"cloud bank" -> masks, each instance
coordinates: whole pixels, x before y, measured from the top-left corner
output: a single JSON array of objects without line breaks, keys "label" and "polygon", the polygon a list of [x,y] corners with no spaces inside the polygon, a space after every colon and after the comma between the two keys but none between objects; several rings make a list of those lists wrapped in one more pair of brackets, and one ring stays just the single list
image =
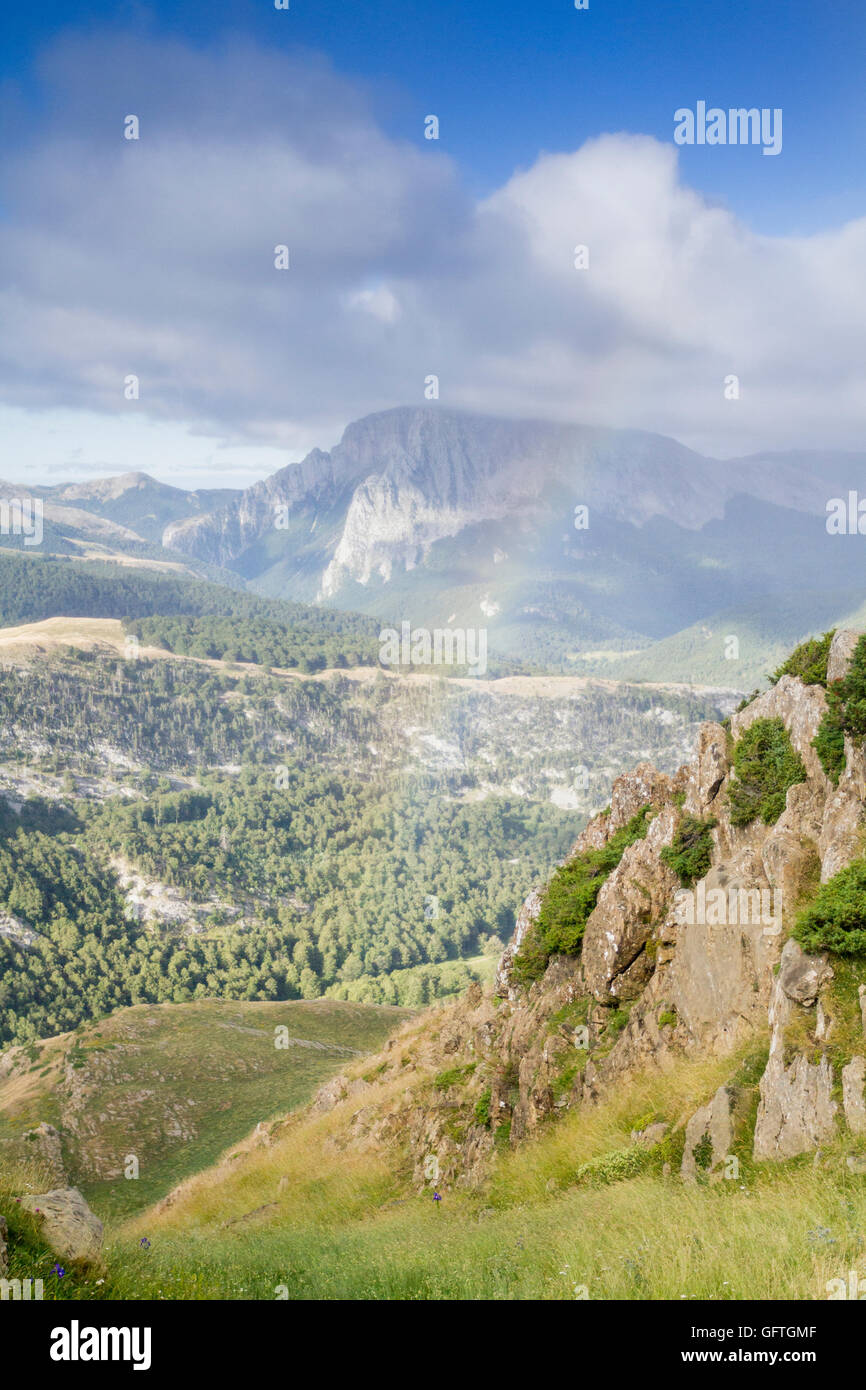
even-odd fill
[{"label": "cloud bank", "polygon": [[[9,91],[2,98],[15,137],[0,156],[3,205],[0,223],[0,399],[30,412],[83,411],[177,423],[222,441],[300,451],[314,441],[328,447],[346,421],[374,410],[424,401],[424,379],[437,375],[442,405],[496,413],[655,429],[719,455],[787,447],[861,448],[864,427],[863,352],[866,315],[866,218],[811,237],[765,238],[679,182],[676,147],[637,134],[605,134],[569,154],[543,155],[482,202],[469,196],[443,142],[413,139],[395,140],[378,125],[366,95],[315,54],[276,55],[242,43],[199,53],[175,44],[92,37],[65,39],[43,57],[40,111],[29,113]],[[139,116],[140,140],[122,138],[126,115]],[[290,270],[274,269],[275,246],[289,247]],[[124,378],[139,377],[139,400],[124,400]],[[726,399],[725,378],[739,378],[739,399]],[[587,247],[588,268],[574,268],[577,246]]]}]

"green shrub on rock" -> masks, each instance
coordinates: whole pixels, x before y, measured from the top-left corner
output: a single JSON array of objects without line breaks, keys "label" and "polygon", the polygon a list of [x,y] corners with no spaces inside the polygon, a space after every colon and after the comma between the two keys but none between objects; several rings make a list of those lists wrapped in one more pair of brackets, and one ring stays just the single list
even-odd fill
[{"label": "green shrub on rock", "polygon": [[854,738],[866,737],[866,634],[859,639],[855,648],[845,677],[833,683],[830,693],[831,710],[836,709],[839,727]]},{"label": "green shrub on rock", "polygon": [[663,848],[660,855],[662,861],[678,875],[682,886],[686,888],[705,876],[710,867],[713,847],[711,831],[718,824],[715,819],[702,820],[688,813],[684,813],[679,822],[671,845]]},{"label": "green shrub on rock", "polygon": [[846,763],[844,733],[839,716],[838,702],[831,691],[829,695],[830,707],[823,717],[812,743],[823,769],[833,784],[837,786]]},{"label": "green shrub on rock", "polygon": [[827,670],[830,648],[835,631],[832,629],[819,638],[810,638],[800,644],[769,678],[770,682],[775,685],[781,677],[787,674],[798,678],[806,685],[819,685],[827,688]]},{"label": "green shrub on rock", "polygon": [[828,950],[840,955],[866,955],[866,860],[860,859],[846,867],[820,887],[812,903],[797,916],[792,935],[806,951]]},{"label": "green shrub on rock", "polygon": [[806,780],[806,771],[801,759],[794,749],[782,719],[761,718],[754,721],[735,744],[733,756],[734,779],[730,782],[728,792],[732,825],[745,826],[758,817],[766,824],[775,824],[784,809],[787,791],[790,786]]}]

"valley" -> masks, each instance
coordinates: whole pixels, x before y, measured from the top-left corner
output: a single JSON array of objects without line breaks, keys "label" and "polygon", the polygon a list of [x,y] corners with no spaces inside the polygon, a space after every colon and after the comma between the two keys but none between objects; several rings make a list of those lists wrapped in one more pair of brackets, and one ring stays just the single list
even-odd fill
[{"label": "valley", "polygon": [[130,640],[129,626],[108,618],[54,618],[0,631],[0,782],[5,808],[0,864],[6,914],[0,949],[6,965],[0,987],[0,1036],[24,1042],[69,1029],[110,1008],[221,995],[275,1000],[320,997],[415,1007],[466,988],[507,941],[520,897],[564,854],[626,760],[652,756],[673,767],[685,754],[701,717],[733,706],[734,692],[621,686],[609,681],[524,677],[485,681],[396,675],[350,667],[303,672],[174,653]]}]

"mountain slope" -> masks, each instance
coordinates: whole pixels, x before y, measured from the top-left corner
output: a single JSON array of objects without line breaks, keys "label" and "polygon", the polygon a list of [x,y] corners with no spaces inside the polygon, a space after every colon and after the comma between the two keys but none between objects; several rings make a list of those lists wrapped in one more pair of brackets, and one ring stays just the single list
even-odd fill
[{"label": "mountain slope", "polygon": [[[124,1249],[145,1232],[157,1253],[138,1288],[172,1270],[187,1298],[199,1296],[190,1281],[190,1232],[196,1231],[195,1270],[211,1296],[394,1298],[834,1298],[861,1256],[866,1158],[866,1039],[860,1003],[866,980],[863,950],[807,954],[789,934],[820,890],[861,855],[866,773],[862,737],[846,740],[846,765],[834,789],[810,743],[828,707],[823,685],[842,676],[858,636],[842,632],[831,646],[825,679],[812,686],[789,674],[732,718],[731,730],[705,725],[694,761],[669,778],[644,765],[617,780],[609,810],[590,823],[572,850],[571,864],[604,851],[645,808],[650,820],[620,851],[587,918],[581,953],[555,953],[530,982],[519,974],[551,890],[529,895],[491,996],[475,985],[461,1001],[410,1020],[377,1057],[349,1067],[321,1088],[310,1107],[269,1126],[267,1146],[245,1145],[187,1182],[123,1233]],[[802,763],[774,820],[734,817],[739,744],[768,721],[777,721]],[[683,878],[678,831],[688,816],[705,826],[707,858],[699,870],[705,894],[720,891],[730,917],[689,917],[676,908]],[[742,910],[741,891],[783,895],[769,916]]]},{"label": "mountain slope", "polygon": [[142,1005],[120,1010],[98,1024],[3,1052],[0,1058],[0,1156],[7,1165],[43,1147],[38,1138],[28,1141],[23,1136],[43,1122],[57,1128],[61,1143],[61,1160],[68,1181],[80,1187],[105,1216],[129,1215],[165,1195],[179,1180],[209,1164],[229,1145],[240,1141],[256,1123],[305,1102],[320,1083],[348,1060],[381,1047],[386,1035],[409,1016],[405,1010],[329,1001],[235,1002],[208,999],[175,1006]]}]

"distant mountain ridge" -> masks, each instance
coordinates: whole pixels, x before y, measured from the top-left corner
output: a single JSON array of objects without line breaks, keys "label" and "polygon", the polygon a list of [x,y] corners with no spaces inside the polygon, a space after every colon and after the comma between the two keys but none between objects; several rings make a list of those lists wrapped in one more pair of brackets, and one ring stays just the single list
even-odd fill
[{"label": "distant mountain ridge", "polygon": [[[615,430],[478,416],[424,407],[400,408],[372,415],[348,426],[339,444],[329,454],[318,449],[226,502],[218,511],[171,523],[162,542],[222,565],[237,561],[273,522],[277,505],[338,504],[348,486],[353,487],[342,530],[324,579],[325,591],[338,592],[341,570],[365,584],[380,564],[385,572],[398,560],[416,560],[412,553],[479,520],[495,520],[539,499],[550,485],[579,488],[579,501],[598,509],[611,519],[639,524],[662,515],[691,530],[723,515],[725,503],[740,492],[800,510],[823,511],[822,455],[780,454],[723,462],[703,456],[667,437],[634,430]],[[847,456],[863,467],[866,456]]]},{"label": "distant mountain ridge", "polygon": [[[390,409],[351,423],[331,451],[316,450],[246,489],[178,490],[140,473],[31,491],[45,500],[47,518],[80,548],[82,534],[122,552],[144,542],[190,564],[221,568],[264,595],[312,602],[429,625],[487,626],[491,651],[565,669],[588,670],[659,643],[722,612],[751,629],[771,626],[783,598],[786,613],[796,615],[801,597],[829,622],[857,608],[864,598],[858,541],[826,534],[825,518],[828,499],[866,488],[866,454],[796,451],[719,461],[659,434],[466,414],[428,406]],[[784,644],[802,635],[784,625],[776,637]],[[731,666],[712,672],[712,679],[731,684]],[[682,678],[685,673],[666,667],[657,676]]]}]

